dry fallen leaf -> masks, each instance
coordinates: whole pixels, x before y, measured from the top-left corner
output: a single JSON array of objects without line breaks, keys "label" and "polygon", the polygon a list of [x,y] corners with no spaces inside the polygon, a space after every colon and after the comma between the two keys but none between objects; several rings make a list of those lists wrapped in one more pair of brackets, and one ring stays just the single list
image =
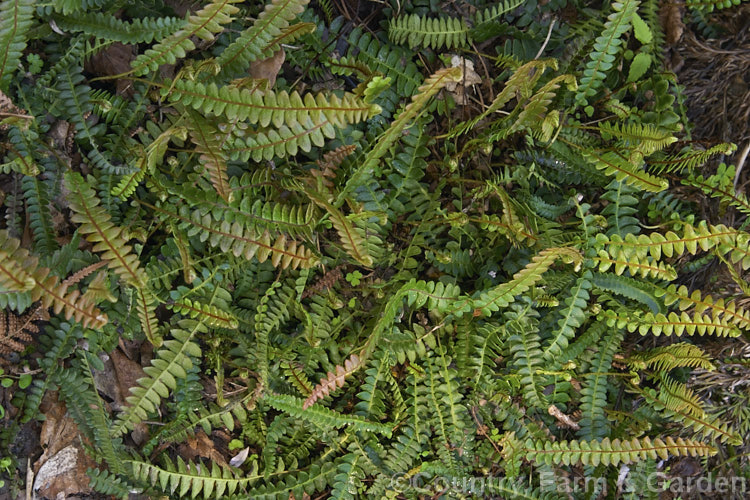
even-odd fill
[{"label": "dry fallen leaf", "polygon": [[252,62],[249,69],[249,74],[252,78],[259,79],[266,79],[268,82],[269,88],[274,86],[278,74],[285,60],[285,53],[283,48],[279,50],[272,56],[266,59]]},{"label": "dry fallen leaf", "polygon": [[664,3],[660,10],[660,18],[665,34],[666,41],[668,45],[674,45],[681,39],[685,26],[682,20],[682,13],[680,9],[680,5],[676,3]]},{"label": "dry fallen leaf", "polygon": [[220,466],[227,467],[228,465],[226,461],[220,452],[216,450],[214,442],[202,431],[198,431],[194,436],[188,437],[185,443],[181,444],[178,449],[178,453],[186,460],[193,461],[198,457],[206,458]]},{"label": "dry fallen leaf", "polygon": [[446,83],[445,88],[454,98],[458,104],[466,104],[466,91],[468,88],[481,83],[481,78],[476,72],[474,68],[474,62],[457,55],[453,55],[451,59],[451,67],[460,67],[463,72],[463,77],[461,81],[457,82],[450,81]]}]

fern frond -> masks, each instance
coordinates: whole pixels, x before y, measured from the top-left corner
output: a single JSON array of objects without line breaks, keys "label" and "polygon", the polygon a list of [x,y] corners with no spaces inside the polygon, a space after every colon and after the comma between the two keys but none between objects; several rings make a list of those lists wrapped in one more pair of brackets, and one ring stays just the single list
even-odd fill
[{"label": "fern frond", "polygon": [[474,316],[488,316],[509,304],[514,300],[514,296],[521,294],[526,291],[535,283],[541,279],[542,275],[555,261],[559,259],[567,263],[574,263],[578,266],[582,261],[582,255],[572,248],[548,248],[538,253],[525,268],[514,275],[511,281],[499,285],[482,293],[478,299],[474,299],[471,303]]},{"label": "fern frond", "polygon": [[579,436],[585,439],[600,439],[609,435],[609,424],[605,416],[605,407],[607,403],[607,374],[610,370],[615,351],[619,348],[624,335],[620,329],[615,329],[605,336],[602,342],[597,345],[597,353],[592,361],[589,373],[585,375],[581,391],[581,414]]},{"label": "fern frond", "polygon": [[589,292],[592,285],[592,271],[586,270],[571,289],[570,295],[564,301],[565,307],[561,309],[560,314],[561,318],[557,322],[557,329],[553,330],[542,352],[543,358],[549,362],[554,362],[566,348],[575,335],[576,329],[582,326],[586,318],[585,308],[590,297]]},{"label": "fern frond", "polygon": [[461,67],[440,69],[426,80],[423,85],[419,87],[417,94],[413,96],[411,101],[406,107],[391,123],[388,129],[380,136],[375,144],[367,154],[361,166],[351,174],[350,178],[341,192],[338,201],[334,205],[338,206],[343,200],[346,194],[354,190],[354,188],[362,184],[365,180],[377,166],[379,162],[397,140],[405,128],[421,114],[430,98],[437,94],[449,81],[458,82],[462,77]]},{"label": "fern frond", "polygon": [[389,24],[388,37],[396,44],[408,43],[410,48],[422,47],[436,49],[465,47],[468,43],[470,29],[464,20],[459,18],[429,18],[413,14],[392,19]]},{"label": "fern frond", "polygon": [[621,275],[627,270],[633,275],[639,275],[645,278],[652,277],[669,281],[676,279],[677,273],[675,269],[671,266],[662,262],[655,262],[647,257],[613,257],[604,250],[600,250],[598,256],[594,260],[598,265],[598,269],[602,273],[612,268],[616,275]]},{"label": "fern frond", "polygon": [[663,149],[678,140],[668,131],[663,129],[659,129],[656,125],[643,123],[623,123],[603,122],[597,125],[603,139],[608,140],[613,138],[619,139],[623,146],[630,148],[636,149],[646,156]]},{"label": "fern frond", "polygon": [[713,156],[719,154],[729,155],[736,150],[737,146],[729,143],[720,143],[706,150],[691,150],[661,159],[649,159],[648,163],[650,170],[657,174],[670,173],[680,173],[685,170],[692,170],[704,164]]},{"label": "fern frond", "polygon": [[664,305],[656,298],[660,296],[655,286],[649,283],[625,276],[621,276],[609,273],[595,273],[592,277],[592,282],[597,288],[623,296],[639,302],[649,307],[653,313],[662,313],[666,312]]},{"label": "fern frond", "polygon": [[113,426],[112,436],[120,436],[147,418],[149,413],[155,412],[158,408],[162,399],[167,397],[171,390],[175,390],[177,378],[185,378],[193,365],[192,359],[199,359],[201,355],[201,349],[192,339],[199,333],[204,333],[206,329],[202,322],[187,319],[183,319],[171,331],[172,338],[164,342],[164,348],[157,352],[149,367],[143,368],[147,376],[138,380],[138,385],[129,389],[132,395],[126,398],[129,404],[118,417]]},{"label": "fern frond", "polygon": [[272,0],[259,15],[252,25],[228,46],[223,51],[216,61],[221,70],[218,77],[225,78],[231,78],[244,73],[252,62],[270,57],[278,49],[279,43],[278,37],[289,27],[289,23],[303,11],[309,0]]},{"label": "fern frond", "polygon": [[635,353],[629,356],[625,362],[635,370],[640,370],[649,368],[659,372],[668,372],[678,367],[700,368],[710,371],[714,370],[715,368],[708,355],[699,347],[688,343],[681,342],[669,345],[653,348],[641,353]]},{"label": "fern frond", "polygon": [[13,75],[16,70],[22,54],[26,46],[26,39],[27,33],[31,26],[35,7],[35,0],[6,0],[0,4],[0,47],[4,47],[0,56],[0,92],[7,92]]},{"label": "fern frond", "polygon": [[345,360],[344,365],[336,365],[334,369],[335,373],[329,371],[326,377],[320,380],[319,384],[314,387],[312,392],[303,403],[303,409],[306,409],[313,405],[316,401],[329,395],[333,391],[344,386],[346,378],[356,371],[361,367],[361,359],[355,354],[353,354]]},{"label": "fern frond", "polygon": [[182,27],[185,23],[184,19],[173,17],[145,18],[135,18],[129,21],[124,21],[113,16],[102,12],[79,12],[74,15],[53,15],[54,22],[63,30],[73,32],[82,32],[90,36],[94,36],[104,40],[116,41],[127,44],[149,43],[155,40],[162,40]]},{"label": "fern frond", "polygon": [[661,459],[666,460],[671,456],[691,456],[706,457],[716,455],[717,448],[701,442],[688,439],[667,437],[663,439],[645,437],[626,440],[604,438],[600,441],[539,441],[527,440],[524,449],[526,459],[540,464],[555,465],[564,464],[601,465],[615,465],[631,463],[649,459]]},{"label": "fern frond", "polygon": [[166,467],[162,468],[147,462],[136,460],[126,460],[123,464],[132,470],[132,476],[138,480],[159,487],[164,491],[172,495],[178,494],[181,499],[189,494],[191,498],[195,498],[202,493],[204,499],[212,497],[219,499],[227,495],[231,495],[244,490],[260,477],[252,474],[248,477],[236,477],[229,468],[219,467],[214,461],[209,465],[186,462],[178,455],[176,466],[167,459]]},{"label": "fern frond", "polygon": [[196,146],[196,153],[209,179],[219,195],[228,202],[232,200],[232,193],[229,187],[227,171],[227,159],[222,147],[227,139],[227,133],[220,133],[218,129],[196,113],[190,113],[190,120],[191,124],[190,133],[191,140]]},{"label": "fern frond", "polygon": [[315,96],[308,93],[303,96],[296,92],[290,94],[285,91],[275,92],[271,90],[263,91],[226,86],[219,87],[214,84],[205,85],[200,83],[183,80],[177,80],[171,88],[163,90],[165,96],[173,102],[179,102],[198,111],[224,117],[232,121],[236,120],[245,121],[265,127],[272,123],[277,128],[285,124],[291,128],[296,124],[319,123],[327,121],[339,127],[365,120],[379,113],[381,108],[376,104],[368,104],[352,94],[347,93],[340,97],[335,94],[326,95],[321,92]]},{"label": "fern frond", "polygon": [[659,192],[668,188],[669,184],[667,179],[661,178],[650,174],[642,169],[643,159],[643,154],[635,150],[628,159],[621,151],[607,151],[600,154],[595,152],[584,152],[584,157],[598,169],[603,171],[606,175],[614,176],[617,181],[623,182],[649,192]]},{"label": "fern frond", "polygon": [[157,70],[161,64],[174,64],[177,60],[196,48],[192,36],[208,41],[214,40],[215,34],[221,32],[223,24],[228,24],[239,10],[234,4],[241,0],[217,0],[210,3],[193,15],[189,17],[184,27],[163,39],[143,54],[139,55],[132,63],[130,72],[138,76]]},{"label": "fern frond", "polygon": [[85,327],[100,328],[106,324],[108,320],[106,316],[96,308],[94,304],[83,298],[78,290],[68,293],[68,285],[60,284],[57,277],[50,275],[51,269],[38,266],[38,259],[30,255],[27,250],[20,248],[20,241],[11,237],[6,230],[0,230],[0,286],[10,291],[29,291],[33,302],[40,299],[44,308],[52,306],[56,315],[63,311],[67,320],[73,317],[76,321],[81,322]]},{"label": "fern frond", "polygon": [[701,175],[697,175],[692,174],[680,181],[684,184],[698,188],[706,194],[722,201],[722,205],[727,204],[735,207],[738,211],[750,216],[750,199],[743,193],[736,190],[734,186],[735,170],[735,165],[726,166],[723,162],[717,170],[716,174],[709,176],[705,178]]},{"label": "fern frond", "polygon": [[242,256],[249,261],[256,257],[260,263],[270,258],[273,265],[283,268],[309,268],[317,264],[317,260],[309,249],[293,240],[289,241],[282,233],[273,239],[269,231],[265,230],[258,234],[253,229],[245,228],[239,222],[230,223],[225,220],[219,224],[215,224],[209,214],[202,214],[200,210],[196,210],[191,213],[188,208],[184,206],[176,213],[144,203],[170,218],[180,221],[180,226],[190,237],[198,235],[201,241],[208,241],[211,246],[220,248],[224,252],[230,252],[237,257]]},{"label": "fern frond", "polygon": [[332,121],[326,120],[316,123],[308,119],[304,122],[297,122],[289,126],[283,124],[279,127],[255,131],[244,136],[233,139],[231,143],[226,146],[225,150],[232,159],[245,162],[251,158],[256,162],[297,155],[299,150],[310,152],[313,146],[322,147],[327,139],[335,138],[336,130]]},{"label": "fern frond", "polygon": [[70,193],[70,206],[74,213],[71,218],[73,222],[80,224],[79,231],[84,234],[89,242],[94,243],[93,250],[102,254],[102,259],[106,261],[109,267],[125,280],[138,288],[143,288],[149,279],[144,270],[140,268],[138,256],[131,252],[132,248],[128,244],[124,229],[116,226],[111,222],[111,218],[97,197],[95,192],[88,183],[80,174],[70,172],[65,175],[66,185]]},{"label": "fern frond", "polygon": [[639,3],[638,0],[625,0],[621,2],[612,2],[613,11],[608,17],[601,35],[597,37],[583,76],[576,94],[576,101],[582,105],[586,105],[589,98],[595,96],[607,73],[612,67],[619,49],[623,42],[623,35],[631,28],[631,20]]},{"label": "fern frond", "polygon": [[674,335],[678,336],[687,335],[711,335],[727,337],[736,337],[740,335],[739,329],[724,318],[713,318],[699,314],[691,316],[685,312],[679,314],[672,312],[666,315],[660,313],[656,314],[649,312],[642,315],[637,314],[629,315],[619,315],[610,309],[600,313],[600,319],[605,319],[610,326],[617,325],[618,328],[626,327],[631,332],[638,331],[642,336],[651,333],[656,336],[664,335],[669,336]]},{"label": "fern frond", "polygon": [[315,404],[307,409],[303,409],[304,401],[299,398],[288,395],[266,393],[263,398],[269,405],[294,417],[299,418],[324,429],[350,427],[355,430],[374,432],[391,438],[394,425],[369,421],[356,415],[346,415]]},{"label": "fern frond", "polygon": [[697,313],[703,313],[710,311],[712,317],[716,317],[720,316],[735,324],[740,328],[750,330],[750,311],[746,310],[736,302],[732,300],[726,301],[722,298],[716,300],[710,295],[702,296],[700,290],[696,290],[690,293],[685,285],[671,285],[666,288],[657,288],[655,294],[663,299],[667,306],[677,303],[680,310],[684,311],[691,308]]},{"label": "fern frond", "polygon": [[175,311],[193,319],[198,318],[210,327],[219,328],[236,329],[238,326],[238,320],[231,313],[224,311],[213,305],[202,303],[187,298],[183,298],[172,303],[168,303],[167,307]]},{"label": "fern frond", "polygon": [[710,416],[702,411],[702,406],[695,396],[684,385],[675,383],[671,385],[662,383],[659,390],[649,389],[640,390],[636,388],[637,392],[652,406],[657,410],[663,412],[666,417],[673,421],[680,422],[682,426],[710,439],[739,446],[742,442],[742,437],[727,424],[721,422],[715,417]]}]

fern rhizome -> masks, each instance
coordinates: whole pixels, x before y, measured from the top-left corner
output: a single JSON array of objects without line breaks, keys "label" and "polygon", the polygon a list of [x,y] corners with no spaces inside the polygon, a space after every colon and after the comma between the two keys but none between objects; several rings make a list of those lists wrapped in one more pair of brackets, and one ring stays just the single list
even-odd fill
[{"label": "fern rhizome", "polygon": [[[662,70],[662,32],[656,0],[607,1],[591,9],[585,0],[459,2],[435,16],[438,1],[372,2],[366,30],[334,1],[274,0],[266,3],[220,0],[189,8],[184,17],[172,9],[178,2],[119,2],[107,0],[4,0],[0,5],[0,143],[3,226],[0,232],[1,351],[34,376],[30,387],[14,386],[22,420],[35,418],[44,395],[55,390],[77,423],[85,449],[97,467],[88,471],[94,490],[126,499],[130,492],[178,498],[426,498],[492,495],[504,498],[612,498],[647,480],[675,457],[735,456],[746,436],[691,387],[690,371],[715,369],[714,345],[750,332],[746,277],[750,262],[747,197],[737,187],[734,165],[711,172],[700,168],[714,156],[731,154],[735,145],[692,143],[674,76]],[[94,371],[102,369],[100,358],[125,340],[153,346],[153,354],[122,405],[104,404]],[[705,266],[722,270],[740,285],[736,292],[708,293],[686,279]],[[681,183],[735,212],[732,222],[702,220]],[[204,433],[226,460],[183,456],[179,445]],[[565,492],[555,487],[578,475],[599,480],[592,491]],[[489,477],[481,494],[466,486],[472,479]],[[691,3],[689,8],[710,11],[723,3]]]}]

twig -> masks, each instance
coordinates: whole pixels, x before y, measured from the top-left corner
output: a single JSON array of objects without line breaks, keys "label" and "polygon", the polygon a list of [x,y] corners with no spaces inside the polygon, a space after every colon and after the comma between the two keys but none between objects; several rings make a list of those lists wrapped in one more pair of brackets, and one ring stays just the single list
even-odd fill
[{"label": "twig", "polygon": [[552,31],[556,22],[556,19],[552,19],[552,20],[549,27],[547,35],[544,42],[540,48],[538,52],[534,58],[534,60],[538,59],[542,54],[548,43],[550,39]]},{"label": "twig", "polygon": [[750,140],[744,148],[741,152],[737,162],[735,176],[733,184],[735,191],[737,187],[745,160],[750,152]]}]

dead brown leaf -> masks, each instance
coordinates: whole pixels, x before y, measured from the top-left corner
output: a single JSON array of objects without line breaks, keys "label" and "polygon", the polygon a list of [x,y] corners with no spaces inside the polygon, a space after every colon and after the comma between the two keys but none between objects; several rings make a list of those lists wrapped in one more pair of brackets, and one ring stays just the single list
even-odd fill
[{"label": "dead brown leaf", "polygon": [[220,466],[225,467],[229,467],[222,454],[216,449],[213,441],[202,431],[198,431],[195,435],[188,438],[185,443],[179,446],[178,453],[186,460],[194,461],[197,457],[206,458]]},{"label": "dead brown leaf", "polygon": [[252,62],[249,69],[249,74],[252,78],[259,79],[264,79],[268,81],[269,88],[274,86],[278,74],[285,60],[285,53],[283,48],[279,50],[272,56],[266,59]]},{"label": "dead brown leaf", "polygon": [[662,5],[660,11],[660,18],[665,34],[667,45],[674,45],[681,39],[685,26],[682,20],[682,13],[679,3],[669,2]]},{"label": "dead brown leaf", "polygon": [[[134,46],[116,42],[97,53],[86,62],[85,70],[99,76],[112,76],[121,74],[130,71],[132,59],[135,59]],[[131,97],[134,91],[132,87],[132,80],[122,78],[116,80],[116,94]]]}]

